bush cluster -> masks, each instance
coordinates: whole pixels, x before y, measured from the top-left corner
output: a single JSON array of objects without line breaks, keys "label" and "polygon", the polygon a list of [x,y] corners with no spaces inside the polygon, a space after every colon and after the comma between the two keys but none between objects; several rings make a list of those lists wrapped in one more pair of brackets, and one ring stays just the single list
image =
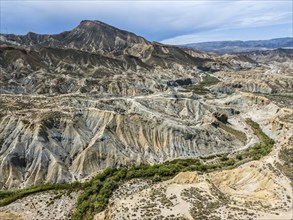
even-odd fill
[{"label": "bush cluster", "polygon": [[7,205],[15,201],[31,194],[32,194],[44,191],[53,190],[71,190],[79,188],[82,184],[78,182],[75,182],[71,184],[51,184],[37,185],[30,188],[14,190],[4,191],[0,191],[0,207],[3,206]]},{"label": "bush cluster", "polygon": [[266,155],[271,152],[272,148],[274,144],[274,140],[270,138],[263,132],[258,124],[250,119],[247,119],[246,122],[251,127],[254,132],[254,134],[258,137],[260,142],[252,147],[243,152],[242,155],[243,158],[251,158],[254,160],[259,160],[261,157]]},{"label": "bush cluster", "polygon": [[188,85],[183,87],[188,91],[193,91],[195,93],[202,95],[206,94],[210,91],[206,87],[214,85],[220,82],[217,78],[212,76],[208,74],[203,77],[203,81],[202,81],[195,85]]}]

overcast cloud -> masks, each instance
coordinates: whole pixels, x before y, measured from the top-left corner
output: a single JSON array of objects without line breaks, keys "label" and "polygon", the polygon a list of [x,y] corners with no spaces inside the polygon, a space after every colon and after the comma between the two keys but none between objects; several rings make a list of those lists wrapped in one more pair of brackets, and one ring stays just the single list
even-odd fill
[{"label": "overcast cloud", "polygon": [[1,0],[1,16],[0,14],[1,33],[6,33],[25,34],[30,31],[38,33],[57,33],[71,29],[78,25],[81,20],[99,20],[120,28],[130,31],[143,36],[149,40],[162,42],[172,44],[180,44],[196,42],[220,40],[234,40],[267,39],[279,37],[292,37],[293,4],[291,0],[285,0],[265,1],[261,0],[247,1],[219,1],[215,0],[205,1],[73,1],[54,1],[50,0],[28,1],[21,1]]}]

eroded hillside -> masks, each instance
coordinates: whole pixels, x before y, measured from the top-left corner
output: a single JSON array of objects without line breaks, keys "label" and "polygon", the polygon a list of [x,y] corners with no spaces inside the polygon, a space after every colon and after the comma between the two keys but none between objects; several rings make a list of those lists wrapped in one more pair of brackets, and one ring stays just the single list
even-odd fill
[{"label": "eroded hillside", "polygon": [[[30,33],[24,36],[2,35],[1,40],[3,44],[0,49],[1,71],[0,89],[1,93],[1,124],[0,129],[1,151],[0,183],[2,188],[14,188],[43,183],[63,183],[87,178],[107,167],[117,167],[144,164],[152,164],[165,161],[172,158],[202,156],[233,151],[246,145],[244,138],[240,139],[226,130],[215,126],[214,122],[217,114],[229,117],[240,113],[229,107],[213,105],[195,91],[186,90],[184,86],[190,86],[206,81],[206,77],[214,78],[208,74],[222,68],[230,71],[255,69],[257,63],[248,57],[226,56],[219,56],[156,43],[151,43],[138,36],[95,21],[83,21],[77,28],[59,35],[38,35]],[[210,93],[210,98],[217,97]],[[91,44],[90,48],[85,46]]]},{"label": "eroded hillside", "polygon": [[[193,172],[182,172],[172,179],[161,183],[153,183],[143,180],[138,180],[127,182],[115,192],[110,201],[107,210],[96,215],[94,219],[152,219],[155,215],[157,219],[272,219],[292,219],[292,175],[288,173],[288,169],[292,169],[292,163],[287,159],[292,157],[292,153],[289,153],[286,159],[280,152],[284,151],[288,152],[292,151],[292,138],[293,126],[292,121],[287,121],[288,117],[292,119],[292,109],[280,109],[272,103],[268,103],[263,105],[255,104],[249,104],[250,109],[245,111],[245,115],[249,116],[260,123],[263,130],[275,139],[276,143],[271,153],[260,160],[246,163],[232,169],[221,171],[216,171],[205,174]],[[250,102],[246,99],[244,106]],[[225,102],[230,101],[225,98]],[[271,109],[270,113],[266,110]]]},{"label": "eroded hillside", "polygon": [[[0,189],[32,188],[16,191],[0,191],[0,217],[10,219],[62,219],[71,217],[75,219],[90,219],[95,215],[95,219],[200,219],[204,218],[217,219],[291,218],[289,214],[292,210],[292,151],[293,81],[292,50],[276,50],[228,55],[217,55],[150,42],[134,34],[120,30],[97,21],[84,21],[75,29],[56,35],[39,35],[32,33],[23,36],[1,35],[0,60]],[[174,159],[180,159],[181,164],[171,164]],[[67,209],[62,209],[60,204],[68,204]]]}]

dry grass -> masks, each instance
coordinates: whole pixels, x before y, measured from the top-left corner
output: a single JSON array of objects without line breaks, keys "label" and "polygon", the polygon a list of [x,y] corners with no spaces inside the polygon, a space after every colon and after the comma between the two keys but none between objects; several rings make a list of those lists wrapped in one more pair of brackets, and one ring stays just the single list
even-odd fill
[{"label": "dry grass", "polygon": [[229,133],[233,135],[242,142],[245,143],[246,143],[247,139],[246,135],[245,133],[235,129],[230,126],[227,125],[221,122],[219,122],[219,127]]}]

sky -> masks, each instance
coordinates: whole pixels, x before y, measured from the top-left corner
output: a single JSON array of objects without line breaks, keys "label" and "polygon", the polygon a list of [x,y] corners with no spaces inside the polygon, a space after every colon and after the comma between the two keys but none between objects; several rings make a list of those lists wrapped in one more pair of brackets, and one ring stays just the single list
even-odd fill
[{"label": "sky", "polygon": [[114,1],[100,0],[90,0],[86,1],[76,0],[23,0],[19,1],[13,0],[0,0],[0,33],[24,34],[31,32],[46,34],[54,34],[73,29],[79,24],[81,20],[99,20],[114,26],[137,34],[151,41],[155,41],[170,44],[184,44],[209,41],[236,40],[253,40],[268,39],[282,37],[293,37],[293,1],[289,0],[209,0],[169,1],[165,0],[137,1],[132,0],[126,1],[118,0]]}]

